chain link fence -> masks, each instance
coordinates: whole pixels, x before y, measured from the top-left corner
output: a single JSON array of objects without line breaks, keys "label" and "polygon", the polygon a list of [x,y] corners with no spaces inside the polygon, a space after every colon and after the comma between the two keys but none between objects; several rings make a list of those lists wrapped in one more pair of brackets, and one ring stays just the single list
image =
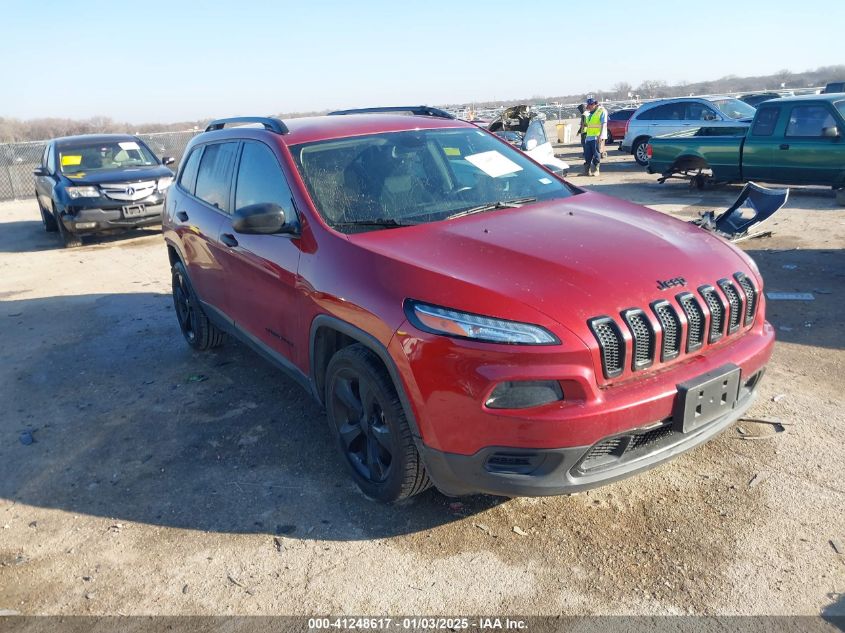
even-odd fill
[{"label": "chain link fence", "polygon": [[[47,141],[30,141],[32,142],[0,143],[0,201],[34,197],[34,182],[33,169],[40,165]],[[158,157],[171,156],[175,158],[178,164],[188,143],[201,130],[189,130],[189,131],[154,133],[135,135],[145,142]]]}]

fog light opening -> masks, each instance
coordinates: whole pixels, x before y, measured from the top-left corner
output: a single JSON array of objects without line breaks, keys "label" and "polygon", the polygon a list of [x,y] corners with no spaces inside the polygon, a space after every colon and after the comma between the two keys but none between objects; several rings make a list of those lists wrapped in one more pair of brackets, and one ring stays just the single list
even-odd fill
[{"label": "fog light opening", "polygon": [[558,381],[509,381],[500,383],[495,387],[485,403],[486,407],[492,409],[522,409],[540,406],[564,400],[564,393]]},{"label": "fog light opening", "polygon": [[75,228],[80,229],[87,229],[94,228],[98,225],[97,224],[96,222],[75,222],[74,224]]}]

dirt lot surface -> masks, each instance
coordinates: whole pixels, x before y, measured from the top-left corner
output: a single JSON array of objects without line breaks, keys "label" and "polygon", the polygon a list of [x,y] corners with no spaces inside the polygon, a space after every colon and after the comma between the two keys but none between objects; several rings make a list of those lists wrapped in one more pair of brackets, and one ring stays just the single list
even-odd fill
[{"label": "dirt lot surface", "polygon": [[[161,236],[151,231],[90,242],[80,249],[62,250],[55,235],[43,232],[34,200],[0,204],[0,553],[0,608],[25,614],[311,614],[411,613],[843,614],[845,585],[845,417],[845,209],[836,207],[831,190],[794,191],[786,208],[768,222],[774,236],[741,243],[762,268],[769,290],[813,292],[814,301],[771,301],[768,314],[779,334],[775,354],[750,415],[784,420],[785,433],[764,424],[742,422],[702,447],[648,473],[574,497],[504,500],[484,496],[451,501],[432,490],[402,506],[383,507],[358,494],[330,443],[322,410],[295,384],[244,347],[231,343],[212,354],[193,353],[181,338],[171,304],[168,263]],[[738,194],[738,186],[698,192],[681,183],[661,184],[614,150],[600,178],[575,178],[571,181],[687,219],[704,209],[724,208]],[[574,147],[565,149],[566,158],[578,165]]]}]

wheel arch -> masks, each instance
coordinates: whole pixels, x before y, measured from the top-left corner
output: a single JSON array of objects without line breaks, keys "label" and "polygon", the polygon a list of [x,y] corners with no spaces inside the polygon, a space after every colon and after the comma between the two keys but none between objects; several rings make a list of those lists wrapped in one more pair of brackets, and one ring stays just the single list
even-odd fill
[{"label": "wheel arch", "polygon": [[422,439],[415,415],[397,367],[386,347],[372,335],[352,324],[329,315],[321,314],[312,321],[309,340],[309,377],[316,399],[324,406],[325,375],[329,362],[336,352],[350,345],[361,344],[376,355],[384,366],[396,390],[415,439]]},{"label": "wheel arch", "polygon": [[691,154],[685,154],[678,157],[674,160],[669,170],[673,172],[684,171],[688,171],[696,169],[711,169],[711,167],[705,158],[699,154],[695,153]]}]

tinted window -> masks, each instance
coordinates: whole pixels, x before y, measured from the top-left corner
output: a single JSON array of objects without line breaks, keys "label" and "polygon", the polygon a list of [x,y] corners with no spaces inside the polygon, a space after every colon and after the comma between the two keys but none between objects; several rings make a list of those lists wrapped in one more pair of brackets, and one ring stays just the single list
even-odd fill
[{"label": "tinted window", "polygon": [[840,114],[844,119],[845,117],[845,101],[840,101],[835,103],[835,105]]},{"label": "tinted window", "polygon": [[671,103],[658,106],[647,111],[637,118],[649,120],[683,120],[685,115],[685,105],[682,103]]},{"label": "tinted window", "polygon": [[198,147],[193,149],[183,164],[179,178],[179,185],[189,192],[193,194],[195,185],[200,156],[202,152],[202,147]]},{"label": "tinted window", "polygon": [[229,211],[229,195],[232,170],[238,145],[237,141],[208,145],[203,153],[198,170],[195,195],[209,204],[227,212]]},{"label": "tinted window", "polygon": [[819,137],[823,135],[823,129],[835,126],[836,123],[831,113],[824,106],[818,105],[810,105],[808,106],[796,106],[791,110],[785,136],[790,137]]},{"label": "tinted window", "polygon": [[692,102],[687,104],[686,114],[685,118],[688,120],[699,121],[710,121],[717,120],[718,117],[715,111],[711,108],[701,103]]},{"label": "tinted window", "polygon": [[51,144],[49,147],[47,157],[47,168],[50,173],[55,173],[56,169],[55,168],[55,146]]},{"label": "tinted window", "polygon": [[630,119],[635,111],[633,110],[621,110],[614,112],[609,115],[609,120],[617,121]]},{"label": "tinted window", "polygon": [[249,205],[261,203],[273,203],[281,207],[288,213],[291,209],[291,193],[279,164],[272,151],[265,145],[260,143],[248,142],[244,146],[239,168],[236,190],[235,208],[238,209]]},{"label": "tinted window", "polygon": [[762,107],[758,112],[752,128],[752,136],[770,136],[773,134],[777,121],[779,117],[780,109],[773,107]]}]

